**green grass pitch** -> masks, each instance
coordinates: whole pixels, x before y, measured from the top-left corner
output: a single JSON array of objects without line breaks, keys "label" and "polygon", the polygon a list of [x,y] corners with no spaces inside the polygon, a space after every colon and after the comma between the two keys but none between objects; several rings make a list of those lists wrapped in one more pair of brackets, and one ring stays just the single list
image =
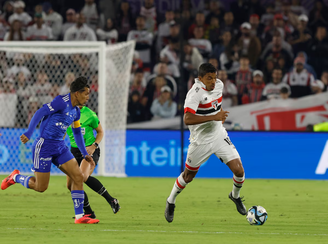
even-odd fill
[{"label": "green grass pitch", "polygon": [[[246,179],[241,194],[245,196],[245,204],[248,209],[253,205],[262,205],[268,212],[268,221],[262,226],[250,226],[242,215],[237,212],[234,203],[227,197],[232,187],[232,179],[204,179],[196,178],[180,195],[177,200],[175,218],[171,224],[167,223],[164,217],[165,203],[174,183],[175,178],[111,178],[99,177],[110,193],[119,199],[121,206],[120,212],[114,215],[106,201],[101,197],[86,187],[90,203],[101,223],[94,225],[75,225],[73,219],[74,213],[72,200],[66,186],[66,178],[62,176],[51,176],[48,190],[42,194],[29,190],[18,184],[0,192],[0,243],[58,243],[62,244],[71,243],[159,243],[189,243],[236,243],[240,244],[251,243],[328,243],[328,181],[274,180],[256,180]],[[1,180],[6,176],[0,176]]]}]

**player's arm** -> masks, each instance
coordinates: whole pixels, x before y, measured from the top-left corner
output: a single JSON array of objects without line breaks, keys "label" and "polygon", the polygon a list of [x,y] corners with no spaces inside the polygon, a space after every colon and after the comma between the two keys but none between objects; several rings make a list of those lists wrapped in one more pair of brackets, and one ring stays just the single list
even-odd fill
[{"label": "player's arm", "polygon": [[79,149],[83,156],[83,157],[87,157],[85,156],[89,155],[86,149],[83,137],[81,130],[81,127],[79,119],[75,121],[74,121],[71,126],[75,141]]},{"label": "player's arm", "polygon": [[102,126],[99,122],[98,120],[98,126],[93,127],[96,131],[97,133],[94,143],[86,148],[88,153],[90,154],[88,155],[92,155],[94,152],[98,147],[100,143],[101,142],[104,135],[104,132]]},{"label": "player's arm", "polygon": [[27,131],[20,137],[21,141],[25,144],[31,137],[35,129],[43,117],[51,114],[63,109],[65,109],[65,104],[61,97],[56,97],[51,103],[45,104],[39,109],[36,112],[33,116],[31,120]]}]

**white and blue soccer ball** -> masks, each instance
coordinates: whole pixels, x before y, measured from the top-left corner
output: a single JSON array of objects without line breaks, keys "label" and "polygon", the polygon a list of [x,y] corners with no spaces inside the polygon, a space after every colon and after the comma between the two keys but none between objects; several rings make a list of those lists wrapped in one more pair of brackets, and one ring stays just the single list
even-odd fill
[{"label": "white and blue soccer ball", "polygon": [[267,211],[261,206],[252,206],[248,211],[246,217],[246,218],[250,225],[263,225],[266,221],[268,217]]}]

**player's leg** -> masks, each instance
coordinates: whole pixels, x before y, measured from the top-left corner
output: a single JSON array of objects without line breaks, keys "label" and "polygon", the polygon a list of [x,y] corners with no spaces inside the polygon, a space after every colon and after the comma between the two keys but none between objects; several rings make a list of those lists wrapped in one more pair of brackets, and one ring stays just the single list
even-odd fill
[{"label": "player's leg", "polygon": [[241,162],[239,154],[235,147],[230,140],[227,135],[223,140],[218,142],[216,145],[216,150],[215,155],[224,163],[228,166],[233,173],[233,189],[231,193],[230,191],[229,198],[236,204],[237,210],[240,214],[245,215],[246,213],[246,207],[244,206],[242,198],[240,198],[240,191],[245,179],[244,170],[243,166]]},{"label": "player's leg", "polygon": [[[93,173],[94,169],[94,167],[89,169],[89,175],[85,181],[84,181],[87,186],[100,195],[106,199],[106,200],[110,205],[114,214],[116,214],[119,210],[120,208],[119,201],[115,198],[110,195],[107,190],[99,180],[91,175]],[[100,155],[100,151],[98,147],[93,154],[92,158],[93,158],[96,165],[97,165]],[[82,164],[86,164],[82,161],[81,166],[82,168]]]},{"label": "player's leg", "polygon": [[15,170],[6,178],[2,181],[1,188],[3,190],[16,183],[20,183],[25,187],[40,192],[44,192],[47,188],[49,183],[50,175],[51,163],[52,159],[51,152],[48,150],[52,147],[42,138],[37,138],[34,142],[32,148],[33,162],[33,166],[32,170],[34,171],[35,176],[29,176],[20,174],[19,170]]},{"label": "player's leg", "polygon": [[165,217],[168,222],[172,222],[174,217],[175,203],[177,197],[187,185],[187,184],[191,182],[196,175],[201,165],[209,158],[212,153],[212,145],[210,144],[200,145],[196,146],[192,144],[190,144],[187,155],[187,159],[185,165],[186,166],[184,172],[182,172],[176,180],[172,189],[171,193],[166,202]]},{"label": "player's leg", "polygon": [[55,159],[54,164],[59,167],[60,170],[64,172],[68,176],[69,176],[72,182],[71,185],[71,196],[74,204],[75,216],[75,223],[84,223],[88,224],[97,223],[100,221],[95,219],[91,219],[88,217],[84,216],[83,208],[84,204],[84,200],[83,179],[83,175],[81,170],[76,160],[67,147],[62,150],[61,154]]}]

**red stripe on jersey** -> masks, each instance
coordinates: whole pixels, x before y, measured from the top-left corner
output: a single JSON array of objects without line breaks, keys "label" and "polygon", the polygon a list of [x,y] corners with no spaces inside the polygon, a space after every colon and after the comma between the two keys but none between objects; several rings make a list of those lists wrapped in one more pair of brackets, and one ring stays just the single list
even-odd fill
[{"label": "red stripe on jersey", "polygon": [[191,112],[189,113],[195,114],[196,112],[196,111],[190,108],[187,107],[184,109],[184,113]]},{"label": "red stripe on jersey", "polygon": [[177,186],[181,189],[184,189],[185,187],[186,186],[182,186],[179,182],[177,178],[176,182]]},{"label": "red stripe on jersey", "polygon": [[203,90],[208,91],[208,90],[202,87]]},{"label": "red stripe on jersey", "polygon": [[240,181],[236,181],[233,177],[234,182],[236,182],[237,184],[241,184],[245,181],[238,182]]},{"label": "red stripe on jersey", "polygon": [[199,171],[197,170],[201,167],[200,166],[196,167],[192,167],[187,164],[185,164],[185,165],[188,170],[195,171]]},{"label": "red stripe on jersey", "polygon": [[211,108],[212,106],[212,102],[218,101],[218,103],[222,102],[222,95],[221,97],[206,104],[199,104],[198,108]]}]

